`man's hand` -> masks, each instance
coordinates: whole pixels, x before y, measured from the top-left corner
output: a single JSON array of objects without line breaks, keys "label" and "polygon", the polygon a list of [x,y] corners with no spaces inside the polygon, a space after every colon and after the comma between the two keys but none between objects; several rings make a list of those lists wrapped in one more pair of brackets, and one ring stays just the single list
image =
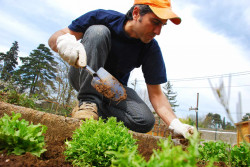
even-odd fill
[{"label": "man's hand", "polygon": [[170,125],[169,128],[170,129],[174,131],[174,133],[183,135],[185,139],[186,137],[187,139],[187,137],[192,135],[194,130],[194,127],[190,125],[184,124],[179,121],[180,120],[176,118],[176,119],[173,120]]},{"label": "man's hand", "polygon": [[[59,55],[61,56],[63,60],[67,62],[71,65],[76,67],[77,69],[79,66],[84,67],[86,66],[86,52],[83,45],[78,41],[76,40],[75,36],[68,33],[64,35],[58,37],[57,42],[57,47]],[[78,59],[82,61],[78,63]]]}]

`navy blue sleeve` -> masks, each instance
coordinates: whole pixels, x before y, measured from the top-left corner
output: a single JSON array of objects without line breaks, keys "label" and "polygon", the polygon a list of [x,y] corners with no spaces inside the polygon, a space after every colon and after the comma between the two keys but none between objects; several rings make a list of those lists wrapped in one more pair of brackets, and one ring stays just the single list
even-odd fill
[{"label": "navy blue sleeve", "polygon": [[160,48],[156,40],[151,40],[152,44],[145,50],[147,50],[144,57],[142,64],[142,70],[144,75],[145,81],[148,84],[156,85],[157,84],[161,84],[167,82],[167,78],[165,65]]}]

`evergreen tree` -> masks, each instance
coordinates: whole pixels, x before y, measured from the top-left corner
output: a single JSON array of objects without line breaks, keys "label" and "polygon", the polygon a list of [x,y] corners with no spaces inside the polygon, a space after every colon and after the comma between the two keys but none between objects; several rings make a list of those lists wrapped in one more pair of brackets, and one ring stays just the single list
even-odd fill
[{"label": "evergreen tree", "polygon": [[177,105],[176,96],[177,98],[177,93],[172,90],[172,85],[169,80],[163,87],[163,92],[169,101],[170,104],[174,112],[175,112],[175,107],[177,107],[180,105]]},{"label": "evergreen tree", "polygon": [[213,125],[216,127],[221,127],[222,123],[221,116],[218,114],[213,114]]},{"label": "evergreen tree", "polygon": [[225,116],[223,119],[222,125],[222,129],[225,129],[226,127]]},{"label": "evergreen tree", "polygon": [[16,65],[18,65],[17,58],[18,60],[18,43],[19,42],[15,41],[10,49],[10,50],[5,53],[0,52],[0,63],[2,63],[0,68],[1,72],[1,79],[5,81],[9,81],[11,79],[15,69]]},{"label": "evergreen tree", "polygon": [[246,121],[250,120],[250,113],[247,113],[243,116],[242,121]]},{"label": "evergreen tree", "polygon": [[233,123],[227,122],[226,125],[225,130],[235,130],[237,128],[231,124]]},{"label": "evergreen tree", "polygon": [[52,53],[49,48],[44,45],[45,44],[40,44],[37,49],[33,50],[28,57],[21,57],[22,64],[23,64],[16,73],[21,78],[17,80],[21,86],[22,90],[29,89],[30,95],[35,94],[44,95],[42,96],[47,96],[49,92],[49,88],[54,89],[55,89],[54,81],[56,77],[57,70],[56,67],[58,63],[55,61]]}]

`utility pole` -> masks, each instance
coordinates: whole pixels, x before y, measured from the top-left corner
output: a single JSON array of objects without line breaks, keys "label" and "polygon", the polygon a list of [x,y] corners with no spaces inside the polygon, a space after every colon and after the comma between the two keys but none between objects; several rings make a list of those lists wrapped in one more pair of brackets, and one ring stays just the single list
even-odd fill
[{"label": "utility pole", "polygon": [[199,93],[197,93],[197,104],[195,108],[191,107],[189,108],[189,112],[191,110],[195,110],[196,114],[196,127],[198,132],[198,111],[199,97]]},{"label": "utility pole", "polygon": [[134,86],[134,90],[136,90],[137,79],[136,77],[134,83],[130,83]]},{"label": "utility pole", "polygon": [[134,90],[136,90],[137,80],[137,78],[135,78]]}]

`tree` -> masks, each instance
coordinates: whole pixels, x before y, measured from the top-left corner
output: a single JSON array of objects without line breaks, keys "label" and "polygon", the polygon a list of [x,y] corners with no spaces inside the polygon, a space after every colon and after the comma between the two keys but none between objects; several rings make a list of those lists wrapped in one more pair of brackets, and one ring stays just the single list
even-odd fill
[{"label": "tree", "polygon": [[247,113],[243,116],[242,121],[246,121],[250,120],[250,113]]},{"label": "tree", "polygon": [[72,98],[76,96],[76,90],[75,92],[71,84],[69,84],[68,77],[69,68],[70,68],[69,64],[64,61],[60,58],[59,59],[59,63],[57,66],[57,70],[58,70],[56,78],[57,86],[57,93],[55,93],[56,98],[55,99],[58,104],[56,108],[56,113],[58,109],[61,104],[64,108],[67,108],[67,106],[70,106],[72,102]]},{"label": "tree", "polygon": [[177,105],[176,96],[177,98],[177,93],[172,90],[172,85],[169,80],[163,87],[163,92],[169,101],[170,104],[174,112],[175,112],[175,107],[177,107],[180,105]]},{"label": "tree", "polygon": [[210,128],[212,128],[213,124],[212,125],[213,115],[212,113],[208,113],[205,118],[204,122],[204,126]]},{"label": "tree", "polygon": [[56,67],[58,63],[55,61],[52,53],[49,48],[44,45],[45,44],[41,44],[36,48],[38,49],[33,50],[28,57],[24,57],[20,58],[23,64],[16,73],[21,77],[16,81],[20,83],[22,86],[22,90],[29,89],[29,93],[30,95],[34,94],[38,94],[43,96],[47,96],[50,91],[49,90],[50,88],[54,90],[55,88],[54,81],[56,77],[57,70]]},{"label": "tree", "polygon": [[212,122],[215,127],[220,127],[222,124],[221,116],[218,114],[213,114],[213,122]]},{"label": "tree", "polygon": [[222,125],[222,129],[225,129],[226,127],[225,116],[223,119]]},{"label": "tree", "polygon": [[219,128],[222,124],[221,116],[218,114],[208,113],[206,116],[205,121],[204,119],[204,123],[205,127],[212,128],[216,128],[217,124]]},{"label": "tree", "polygon": [[9,81],[11,79],[15,68],[17,64],[18,66],[17,58],[18,60],[18,43],[19,42],[15,41],[10,49],[10,50],[5,53],[0,52],[0,62],[4,61],[3,62],[3,66],[2,64],[0,68],[1,72],[2,70],[1,75],[1,79],[5,81]]},{"label": "tree", "polygon": [[235,130],[236,129],[235,126],[231,125],[233,124],[229,122],[227,122],[225,128],[225,130]]}]

